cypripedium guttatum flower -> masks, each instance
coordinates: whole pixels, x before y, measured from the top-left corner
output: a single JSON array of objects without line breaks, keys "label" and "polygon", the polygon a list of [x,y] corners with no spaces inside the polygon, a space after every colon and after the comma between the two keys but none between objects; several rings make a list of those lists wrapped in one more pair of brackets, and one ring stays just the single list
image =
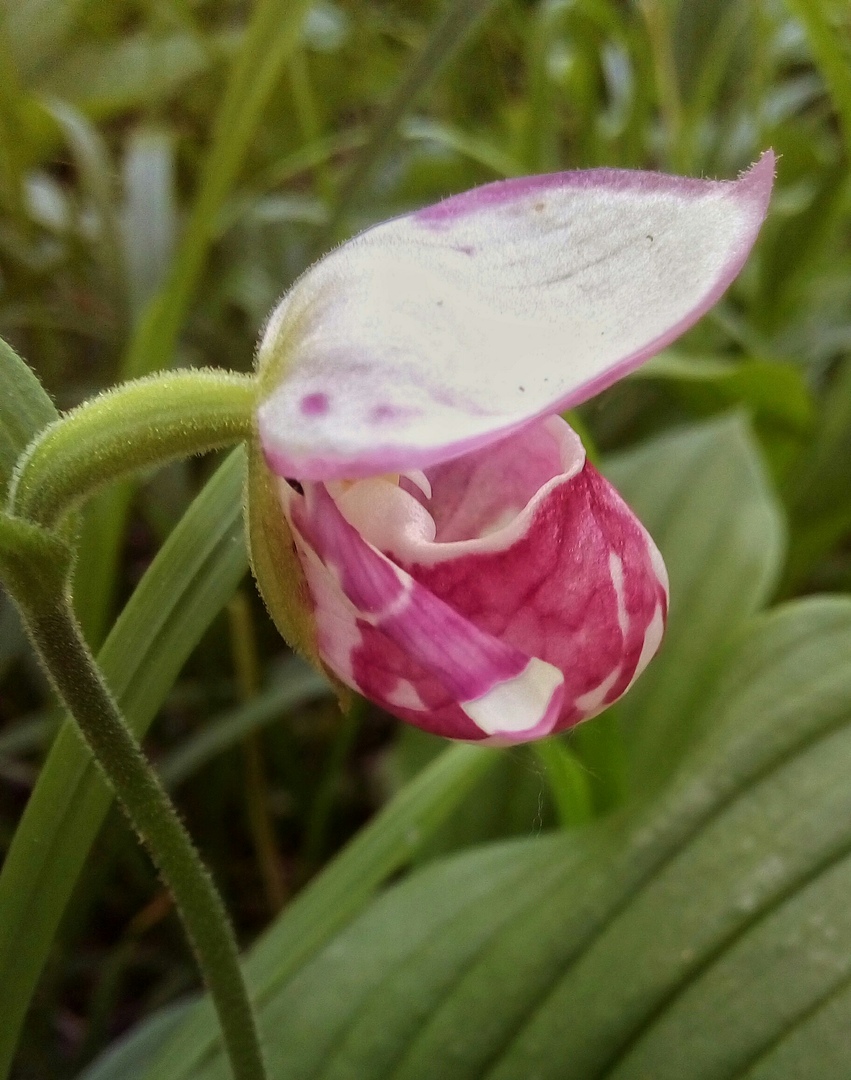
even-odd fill
[{"label": "cypripedium guttatum flower", "polygon": [[712,181],[607,169],[518,178],[486,185],[369,229],[324,257],[297,281],[272,314],[259,349],[260,400],[249,487],[251,559],[266,602],[285,636],[335,678],[404,720],[447,737],[509,744],[545,736],[593,716],[625,693],[655,653],[663,636],[668,600],[665,565],[648,533],[606,479],[588,461],[579,438],[560,415],[620,379],[679,336],[714,304],[742,268],[764,218],[773,181],[775,156],[769,151],[737,181]]}]

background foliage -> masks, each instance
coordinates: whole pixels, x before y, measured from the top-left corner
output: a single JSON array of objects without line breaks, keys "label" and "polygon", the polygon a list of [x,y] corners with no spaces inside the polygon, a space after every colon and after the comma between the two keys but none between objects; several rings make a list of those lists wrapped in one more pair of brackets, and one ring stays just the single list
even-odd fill
[{"label": "background foliage", "polygon": [[[500,176],[600,164],[732,177],[771,145],[782,155],[772,212],[746,271],[718,307],[673,349],[580,410],[576,423],[660,544],[672,575],[673,613],[664,651],[624,702],[569,736],[508,753],[444,746],[362,706],[342,719],[324,683],[285,653],[247,579],[239,502],[243,458],[184,463],[102,495],[89,506],[75,592],[80,615],[113,687],[176,797],[251,951],[248,967],[276,1077],[703,1078],[851,1077],[851,787],[851,384],[851,16],[844,0],[427,0],[5,0],[0,9],[0,331],[35,368],[57,407],[65,409],[121,378],[175,365],[208,364],[249,371],[261,322],[281,292],[325,248],[367,224]],[[70,728],[61,726],[9,604],[0,596],[0,1064],[17,1077],[170,1080],[224,1077],[210,1011],[192,1004],[196,974],[168,900]],[[3,474],[24,442],[53,416],[53,405],[8,360],[0,387]],[[130,1041],[92,1061],[126,1031]]]}]

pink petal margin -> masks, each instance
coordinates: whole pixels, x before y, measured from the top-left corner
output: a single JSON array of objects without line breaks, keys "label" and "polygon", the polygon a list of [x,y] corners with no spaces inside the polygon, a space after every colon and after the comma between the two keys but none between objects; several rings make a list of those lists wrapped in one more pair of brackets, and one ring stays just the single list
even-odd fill
[{"label": "pink petal margin", "polygon": [[[498,441],[543,416],[572,408],[616,382],[681,335],[718,301],[745,263],[765,215],[773,183],[776,156],[769,150],[737,181],[707,181],[649,172],[601,169],[499,181],[450,198],[407,217],[376,226],[325,258],[300,281],[296,309],[307,313],[314,287],[319,290],[315,316],[305,316],[311,361],[300,369],[298,333],[292,343],[296,364],[258,410],[258,429],[269,467],[279,476],[294,476],[304,480],[328,480],[426,468]],[[376,314],[375,345],[369,333],[346,350],[344,321],[336,321],[334,295],[346,282],[346,252],[401,251],[433,234],[426,247],[436,242],[463,259],[465,248],[456,244],[452,229],[478,213],[511,206],[537,192],[569,189],[640,193],[652,200],[658,193],[696,200],[710,191],[737,206],[742,221],[728,244],[725,257],[697,302],[663,329],[592,375],[570,381],[570,340],[564,340],[564,378],[550,380],[564,385],[549,399],[522,394],[510,408],[492,411],[466,399],[454,376],[443,372],[437,382],[431,353],[388,372],[383,392],[381,320]],[[469,435],[458,437],[464,426],[451,426],[444,433],[436,422],[434,440],[405,441],[407,415],[422,426],[445,405],[469,418]],[[290,317],[286,299],[271,320],[264,341],[274,341]],[[369,386],[361,417],[350,403],[357,385]],[[470,251],[470,265],[487,258],[487,239],[479,251]],[[332,342],[324,342],[325,329],[333,324]],[[487,359],[474,356],[475,363],[486,369]],[[518,374],[522,371],[523,355],[517,355]],[[640,295],[641,281],[637,281],[633,301]],[[400,342],[387,346],[393,356]]]}]

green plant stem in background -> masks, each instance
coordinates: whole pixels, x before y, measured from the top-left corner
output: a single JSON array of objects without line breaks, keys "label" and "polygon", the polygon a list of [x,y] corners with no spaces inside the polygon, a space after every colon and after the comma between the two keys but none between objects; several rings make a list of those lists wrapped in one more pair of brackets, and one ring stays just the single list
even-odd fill
[{"label": "green plant stem in background", "polygon": [[494,0],[453,0],[447,6],[441,19],[435,27],[420,53],[416,56],[376,121],[369,140],[356,159],[343,184],[339,200],[322,240],[322,247],[335,237],[343,215],[351,208],[380,158],[400,121],[416,102],[421,94],[433,80],[494,4]]},{"label": "green plant stem in background", "polygon": [[153,300],[137,325],[122,364],[121,375],[126,378],[138,377],[171,364],[176,343],[184,317],[218,227],[218,215],[240,172],[264,109],[299,41],[303,20],[310,5],[308,0],[259,0],[254,9],[240,49],[235,59],[217,118],[199,189],[191,210],[180,247],[163,287]]},{"label": "green plant stem in background", "polygon": [[803,25],[816,63],[832,96],[833,103],[839,116],[847,153],[851,156],[851,73],[839,34],[832,24],[829,15],[821,4],[811,3],[806,0],[787,0],[787,5]]},{"label": "green plant stem in background", "polygon": [[651,49],[653,54],[660,111],[664,117],[666,130],[668,134],[671,159],[676,163],[680,150],[683,125],[683,110],[673,57],[671,33],[669,22],[670,16],[665,6],[658,0],[641,0],[639,8],[644,19]]},{"label": "green plant stem in background", "polygon": [[71,509],[108,482],[185,455],[200,453],[242,441],[251,435],[256,389],[252,377],[212,371],[197,370],[176,372],[137,381],[101,395],[75,409],[44,430],[26,450],[11,486],[10,507],[15,514],[46,525],[56,524]]},{"label": "green plant stem in background", "polygon": [[[98,670],[78,627],[64,583],[64,571],[57,572],[42,563],[39,567],[42,583],[36,594],[24,587],[21,573],[7,576],[38,654],[58,694],[70,712],[108,780],[172,892],[216,1008],[224,1042],[235,1080],[262,1080],[266,1077],[253,1011],[242,974],[235,938],[226,912],[215,887],[176,812],[119,711]],[[5,567],[9,556],[4,548],[0,567]]]}]

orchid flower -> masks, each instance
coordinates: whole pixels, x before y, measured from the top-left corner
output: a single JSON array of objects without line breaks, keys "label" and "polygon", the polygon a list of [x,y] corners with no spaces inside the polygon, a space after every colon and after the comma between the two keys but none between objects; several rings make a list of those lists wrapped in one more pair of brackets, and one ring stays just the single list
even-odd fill
[{"label": "orchid flower", "polygon": [[769,151],[737,181],[709,181],[603,168],[494,182],[369,229],[323,258],[294,285],[271,316],[257,354],[261,397],[249,484],[251,558],[264,597],[283,634],[335,678],[408,722],[450,738],[510,744],[548,735],[595,715],[627,691],[661,644],[668,603],[667,573],[655,543],[619,495],[587,460],[580,440],[559,414],[600,392],[675,339],[715,303],[743,266],[765,215],[774,175],[774,155]]}]

